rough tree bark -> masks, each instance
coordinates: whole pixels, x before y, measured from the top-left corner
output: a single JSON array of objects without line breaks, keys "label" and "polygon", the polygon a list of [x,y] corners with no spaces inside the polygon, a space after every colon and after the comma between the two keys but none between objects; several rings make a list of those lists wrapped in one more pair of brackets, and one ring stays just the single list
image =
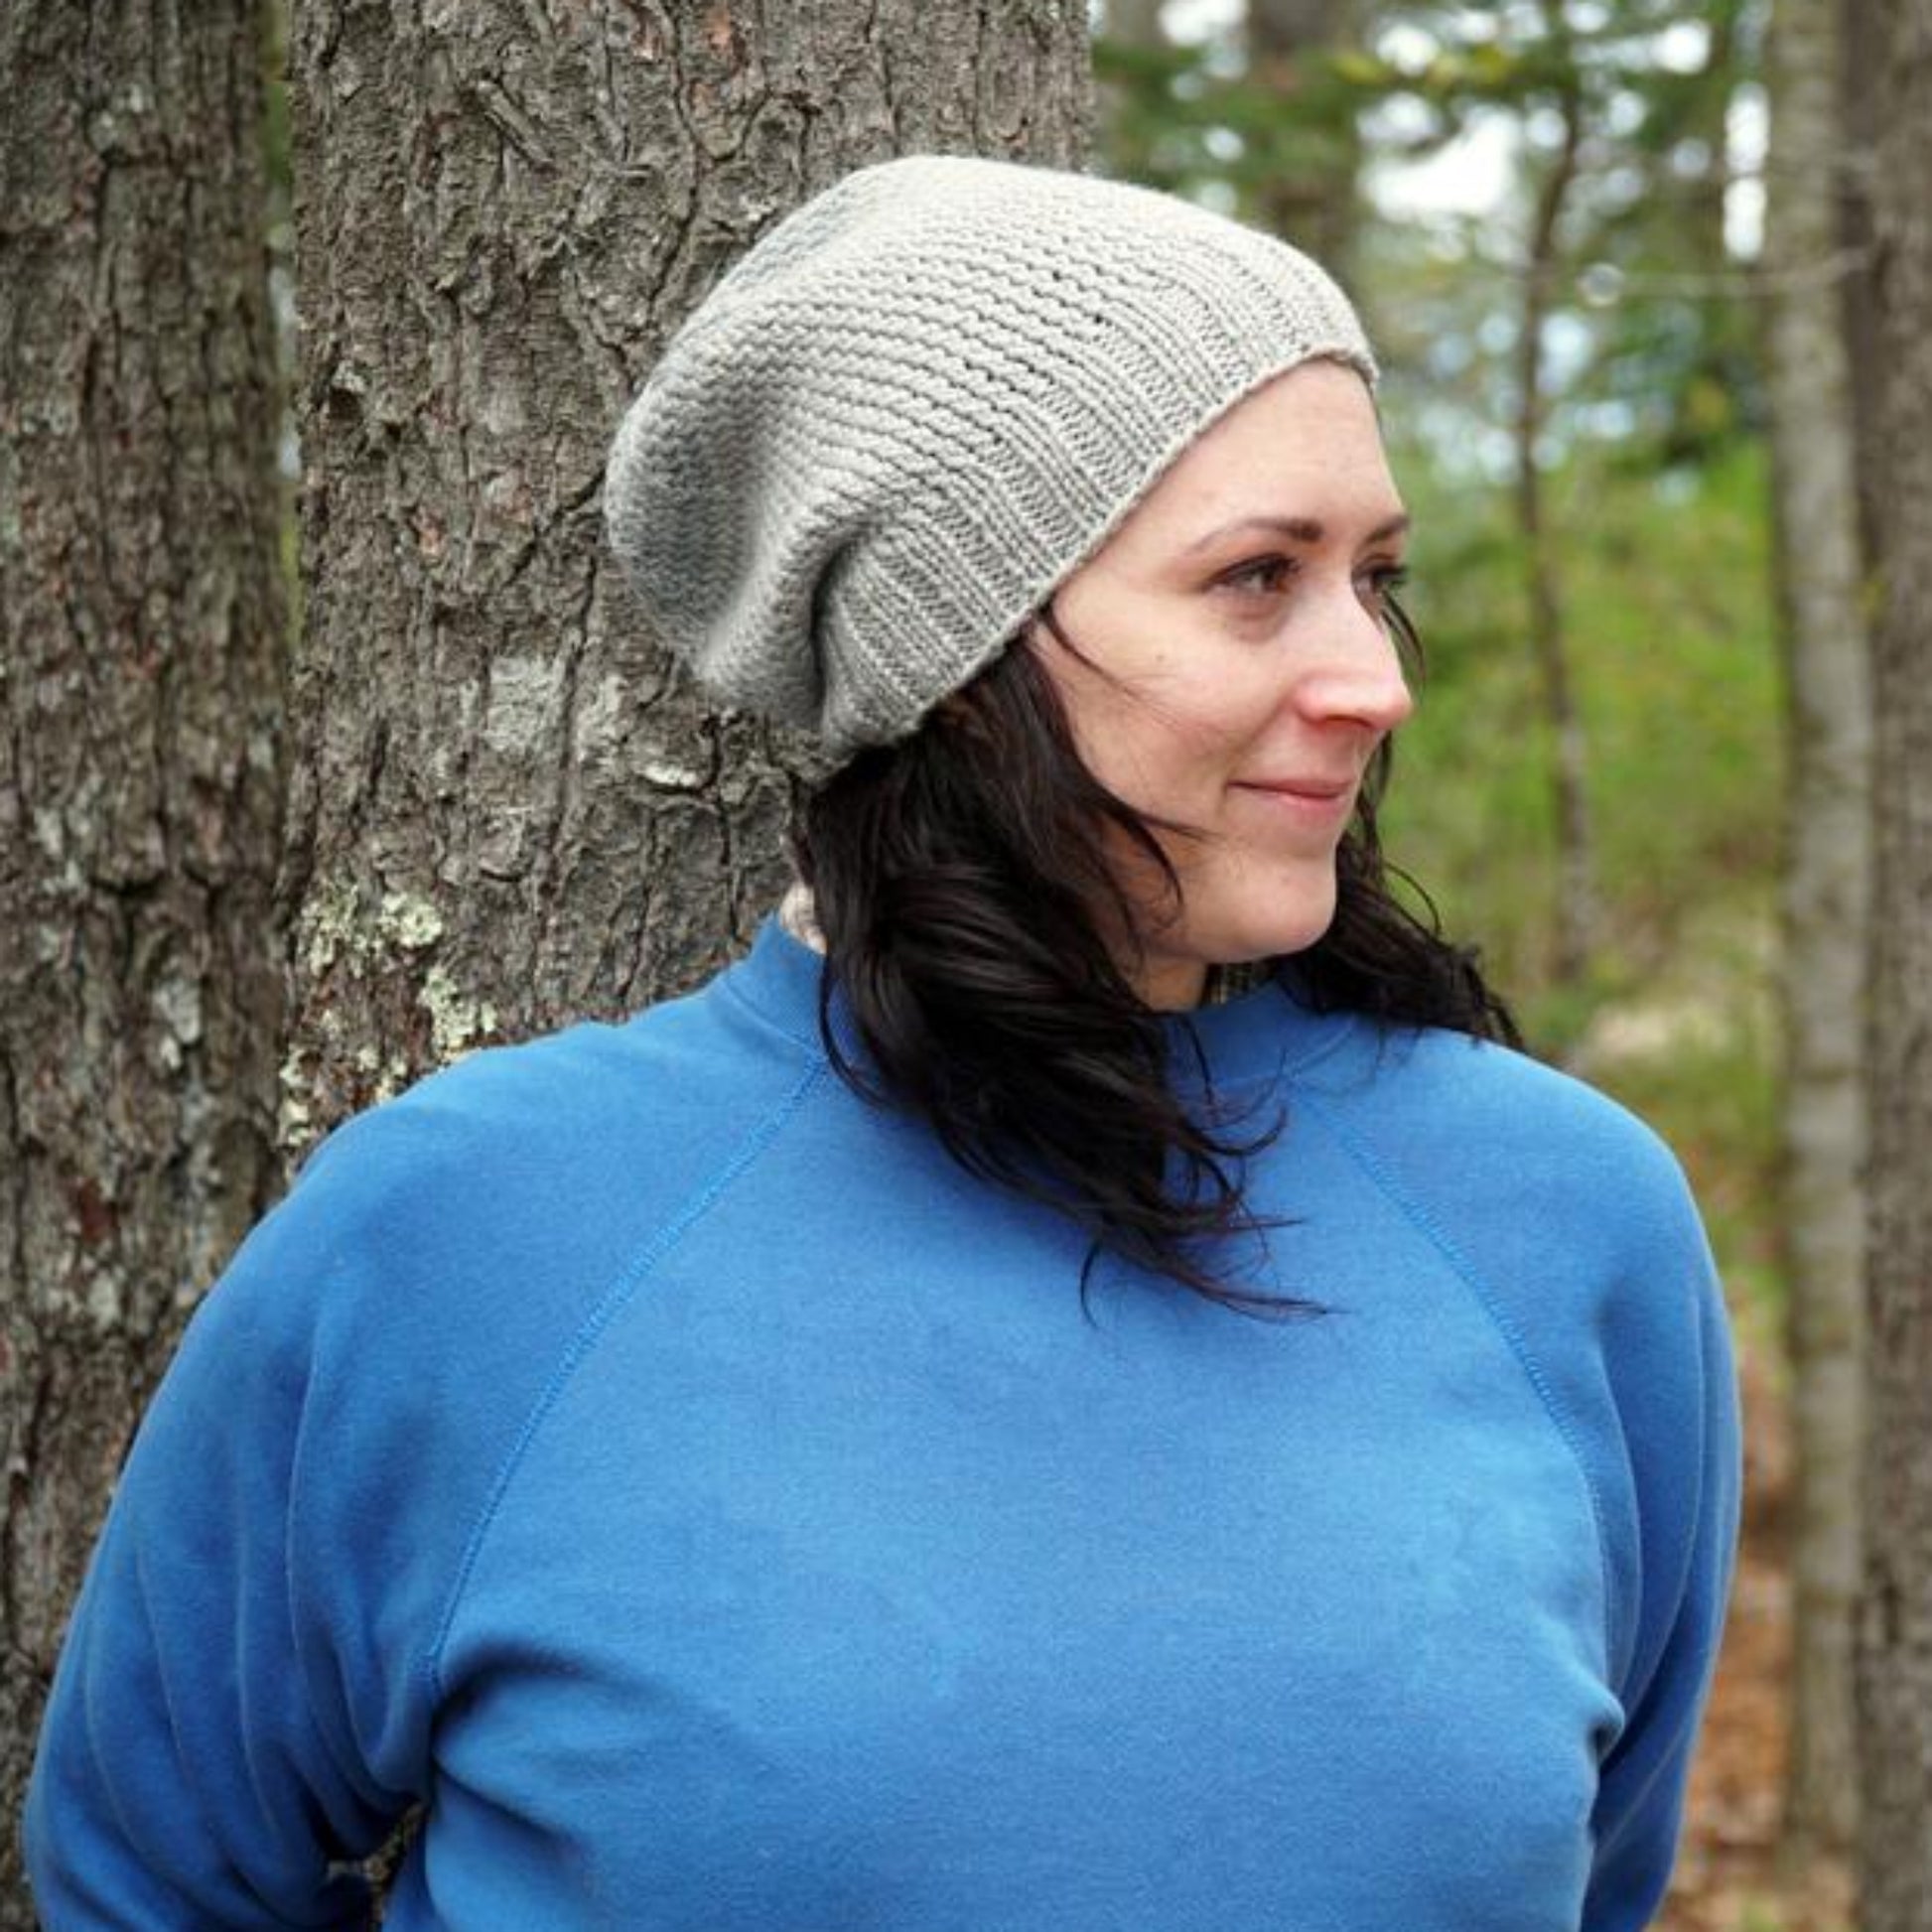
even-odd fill
[{"label": "rough tree bark", "polygon": [[292,1145],[452,1053],[574,1016],[625,1012],[696,979],[743,943],[779,889],[787,781],[768,736],[744,721],[710,718],[644,634],[604,554],[599,487],[606,448],[622,408],[674,325],[756,235],[793,204],[859,163],[902,151],[954,149],[1073,163],[1082,154],[1091,110],[1082,0],[994,0],[970,7],[868,0],[758,10],[723,0],[483,0],[470,5],[313,1],[297,10],[294,46],[305,634],[297,703],[304,730],[291,796],[291,888],[300,905],[284,1126]]},{"label": "rough tree bark", "polygon": [[1869,1246],[1864,1594],[1859,1624],[1858,1687],[1863,1764],[1860,1874],[1864,1932],[1927,1932],[1932,1926],[1932,0],[1878,0],[1873,219],[1882,389],[1876,416],[1879,608],[1872,649],[1875,830],[1869,1048]]},{"label": "rough tree bark", "polygon": [[1857,1761],[1852,1683],[1853,1618],[1860,1583],[1861,1378],[1863,1373],[1864,948],[1868,913],[1870,706],[1852,412],[1852,377],[1842,321],[1839,231],[1838,0],[1778,0],[1765,59],[1772,125],[1766,229],[1766,376],[1772,407],[1776,547],[1785,635],[1791,774],[1783,875],[1786,1072],[1783,1128],[1795,1455],[1793,1726],[1781,1850],[1795,1874],[1810,1871],[1820,1858],[1849,1859],[1857,1826]]},{"label": "rough tree bark", "polygon": [[44,1694],[70,1599],[135,1421],[190,1307],[264,1203],[271,1181],[280,968],[270,901],[279,824],[284,621],[274,451],[279,417],[267,293],[259,10],[244,0],[161,10],[97,1],[0,8],[0,1449],[6,1479],[0,1569],[0,1927],[32,1924],[13,1831]]}]

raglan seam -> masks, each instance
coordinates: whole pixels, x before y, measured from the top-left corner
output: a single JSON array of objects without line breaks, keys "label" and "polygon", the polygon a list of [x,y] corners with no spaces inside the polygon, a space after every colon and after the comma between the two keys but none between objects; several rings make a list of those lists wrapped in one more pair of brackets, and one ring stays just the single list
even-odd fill
[{"label": "raglan seam", "polygon": [[443,1654],[491,1528],[528,1452],[570,1383],[633,1294],[698,1221],[769,1148],[830,1071],[822,1059],[812,1064],[781,1101],[758,1123],[704,1185],[691,1195],[680,1210],[660,1221],[618,1272],[602,1296],[576,1327],[507,1449],[466,1543],[443,1611],[422,1662],[432,1715],[444,1700]]},{"label": "raglan seam", "polygon": [[1613,1682],[1621,1632],[1612,1627],[1618,1615],[1605,1505],[1580,1437],[1525,1337],[1477,1271],[1426,1207],[1412,1199],[1385,1171],[1371,1149],[1339,1120],[1321,1097],[1311,1093],[1301,1095],[1307,1115],[1319,1123],[1380,1193],[1440,1255],[1480,1306],[1504,1341],[1576,1464],[1588,1501],[1595,1536],[1602,1609],[1605,1680]]}]

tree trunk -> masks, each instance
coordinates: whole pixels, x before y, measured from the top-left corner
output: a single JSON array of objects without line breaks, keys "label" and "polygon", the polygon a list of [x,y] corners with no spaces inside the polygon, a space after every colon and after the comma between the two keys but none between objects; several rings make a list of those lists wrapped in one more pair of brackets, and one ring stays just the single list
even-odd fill
[{"label": "tree trunk", "polygon": [[1102,12],[1102,31],[1105,36],[1136,47],[1158,49],[1167,45],[1168,38],[1163,19],[1165,0],[1105,0]]},{"label": "tree trunk", "polygon": [[[1140,120],[1147,108],[1140,97],[1149,91],[1147,84],[1120,79],[1102,82],[1095,91],[1101,147],[1109,174],[1129,180],[1149,179],[1151,159]],[[1107,47],[1124,55],[1159,59],[1170,54],[1171,44],[1163,18],[1165,0],[1105,0],[1099,32]]]},{"label": "tree trunk", "polygon": [[1727,125],[1735,94],[1735,82],[1744,69],[1737,45],[1741,0],[1720,0],[1698,11],[1710,37],[1698,75],[1686,132],[1703,144],[1709,158],[1704,170],[1688,185],[1686,219],[1699,245],[1698,262],[1709,271],[1728,262],[1726,205],[1732,180],[1727,141]]},{"label": "tree trunk", "polygon": [[1840,0],[1839,25],[1843,43],[1839,109],[1841,134],[1834,155],[1834,179],[1840,195],[1840,242],[1848,267],[1841,286],[1850,363],[1855,375],[1852,395],[1855,449],[1858,453],[1859,512],[1863,554],[1870,561],[1879,554],[1878,509],[1872,493],[1879,485],[1882,377],[1872,224],[1872,183],[1877,91],[1870,78],[1879,69],[1878,38],[1882,27],[1876,0]]},{"label": "tree trunk", "polygon": [[1772,120],[1765,257],[1768,287],[1766,376],[1771,400],[1780,602],[1785,619],[1791,781],[1784,860],[1785,1038],[1784,1154],[1794,1439],[1792,1741],[1781,1852],[1795,1873],[1851,1855],[1858,1813],[1852,1675],[1853,1618],[1860,1581],[1859,1513],[1863,1254],[1863,957],[1868,918],[1870,707],[1852,417],[1852,384],[1835,264],[1839,257],[1838,0],[1778,0],[1765,63]]},{"label": "tree trunk", "polygon": [[1593,959],[1598,921],[1594,839],[1588,803],[1587,743],[1572,672],[1561,581],[1548,530],[1540,445],[1548,414],[1543,382],[1543,339],[1558,267],[1558,233],[1564,207],[1578,171],[1584,105],[1573,89],[1562,97],[1563,136],[1541,183],[1530,222],[1518,347],[1515,493],[1518,530],[1523,546],[1532,647],[1538,667],[1551,750],[1551,777],[1558,852],[1554,977],[1561,986],[1573,986],[1585,980]]},{"label": "tree trunk", "polygon": [[1873,637],[1875,855],[1869,1054],[1870,1120],[1865,1595],[1860,1620],[1859,1697],[1863,1764],[1860,1862],[1864,1932],[1923,1932],[1932,1927],[1932,0],[1880,0],[1873,209],[1883,388],[1879,410],[1878,567],[1883,596]]},{"label": "tree trunk", "polygon": [[271,1177],[280,964],[271,905],[279,823],[285,611],[278,550],[277,406],[264,233],[260,10],[242,0],[158,9],[92,3],[0,8],[0,1422],[6,1488],[0,1575],[0,1927],[32,1924],[12,1829],[67,1610],[135,1422],[189,1308],[265,1202]]},{"label": "tree trunk", "polygon": [[886,0],[768,9],[627,0],[386,6],[316,0],[298,10],[294,40],[305,625],[297,704],[304,728],[291,796],[290,888],[299,906],[292,1046],[284,1065],[285,1131],[292,1145],[462,1049],[581,1015],[617,1015],[690,984],[743,944],[780,890],[788,784],[771,735],[744,720],[712,718],[644,632],[604,550],[599,484],[611,433],[661,344],[732,259],[789,207],[860,163],[907,150],[977,151],[1070,163],[1082,154],[1091,106],[1081,0],[1010,0],[967,8]]},{"label": "tree trunk", "polygon": [[1350,0],[1246,0],[1245,31],[1249,79],[1280,104],[1279,125],[1287,148],[1257,188],[1253,215],[1262,225],[1307,251],[1346,284],[1351,278],[1361,141],[1353,114],[1324,101],[1312,126],[1307,98],[1321,62],[1349,38],[1355,12]]}]

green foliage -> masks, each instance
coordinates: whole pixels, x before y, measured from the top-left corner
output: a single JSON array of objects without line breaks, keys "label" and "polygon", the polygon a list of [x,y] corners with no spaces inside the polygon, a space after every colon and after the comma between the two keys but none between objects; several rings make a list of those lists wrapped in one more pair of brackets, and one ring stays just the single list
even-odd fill
[{"label": "green foliage", "polygon": [[1172,192],[1198,193],[1204,188],[1230,190],[1245,204],[1259,187],[1283,178],[1334,180],[1354,168],[1356,117],[1374,92],[1356,77],[1366,56],[1325,50],[1313,51],[1289,81],[1260,79],[1230,65],[1227,50],[1213,44],[1141,47],[1102,36],[1091,47],[1095,77],[1116,103],[1105,158],[1109,173]]},{"label": "green foliage", "polygon": [[[1778,663],[1769,594],[1762,453],[1743,443],[1709,468],[1649,473],[1580,452],[1553,480],[1580,700],[1591,743],[1590,794],[1611,932],[1600,977],[1607,992],[1655,970],[1708,903],[1762,898],[1776,863],[1782,749]],[[1411,606],[1430,655],[1418,716],[1404,734],[1398,778],[1385,812],[1388,849],[1428,886],[1454,929],[1482,935],[1503,979],[1534,1002],[1547,990],[1554,843],[1548,756],[1524,634],[1522,550],[1502,491],[1444,475],[1426,446],[1396,441],[1392,456],[1417,522]]]}]

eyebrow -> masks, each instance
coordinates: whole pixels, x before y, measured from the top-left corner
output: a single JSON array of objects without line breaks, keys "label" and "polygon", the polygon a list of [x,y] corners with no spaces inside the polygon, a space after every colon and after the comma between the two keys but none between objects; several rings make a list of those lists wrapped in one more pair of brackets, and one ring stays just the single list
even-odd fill
[{"label": "eyebrow", "polygon": [[[1327,534],[1324,526],[1315,518],[1255,515],[1216,528],[1191,541],[1182,551],[1182,556],[1190,556],[1237,532],[1266,529],[1286,536],[1294,541],[1312,545],[1322,542]],[[1413,520],[1405,511],[1385,521],[1368,534],[1365,542],[1371,544],[1388,540],[1409,531]]]}]

